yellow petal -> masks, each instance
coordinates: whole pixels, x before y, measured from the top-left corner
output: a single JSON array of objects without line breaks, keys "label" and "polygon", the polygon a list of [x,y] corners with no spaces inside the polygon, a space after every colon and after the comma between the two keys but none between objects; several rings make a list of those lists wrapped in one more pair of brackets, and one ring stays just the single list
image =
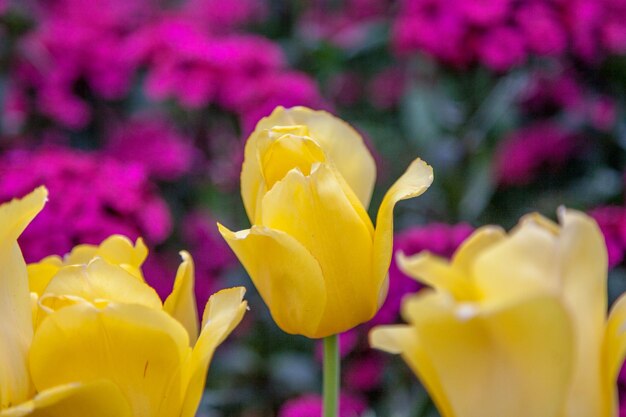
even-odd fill
[{"label": "yellow petal", "polygon": [[403,253],[399,253],[397,257],[398,267],[405,273],[423,283],[437,289],[449,292],[458,300],[469,299],[473,298],[475,292],[471,282],[468,277],[460,273],[457,269],[453,268],[446,259],[432,254],[426,251],[420,253],[411,257],[406,257]]},{"label": "yellow petal", "polygon": [[205,306],[202,329],[198,340],[193,350],[186,380],[187,388],[180,417],[194,417],[201,399],[210,362],[215,350],[241,321],[247,308],[247,302],[242,300],[245,290],[242,286],[220,291],[212,295]]},{"label": "yellow petal", "polygon": [[30,354],[30,370],[35,387],[40,391],[76,381],[89,382],[105,379],[114,383],[121,391],[131,407],[133,416],[146,416],[163,417],[176,415],[180,410],[183,396],[182,367],[189,358],[190,352],[187,332],[178,322],[163,311],[152,309],[139,305],[111,304],[102,309],[83,303],[61,309],[46,318],[35,333]]},{"label": "yellow petal", "polygon": [[442,417],[466,417],[463,415],[455,415],[443,387],[439,376],[427,352],[419,342],[419,339],[415,328],[408,325],[390,325],[386,326],[377,326],[371,330],[369,337],[371,347],[385,351],[394,354],[401,354],[404,360],[419,378],[436,405]]},{"label": "yellow petal", "polygon": [[282,136],[275,140],[269,145],[267,150],[261,154],[263,176],[268,190],[271,189],[276,182],[282,180],[290,170],[296,168],[305,175],[309,175],[313,164],[317,162],[325,162],[326,158],[322,149],[317,143],[308,137],[298,136],[288,134]]},{"label": "yellow petal", "polygon": [[269,309],[275,322],[287,333],[302,334],[312,337],[316,332],[326,304],[326,297],[324,279],[319,265],[304,246],[292,237],[282,232],[258,226],[251,229],[234,233],[218,223],[219,231],[244,266]]},{"label": "yellow petal", "polygon": [[0,409],[25,401],[31,394],[32,389],[28,374],[26,359],[33,332],[32,323],[31,302],[26,265],[16,239],[43,207],[47,198],[47,189],[40,187],[25,197],[0,206],[0,278]]},{"label": "yellow petal", "polygon": [[605,394],[605,403],[609,405],[609,415],[613,416],[617,414],[618,399],[617,394],[616,384],[618,376],[626,355],[626,294],[622,294],[614,304],[611,310],[606,327],[603,356],[604,360],[603,367],[603,381],[604,385],[602,390]]},{"label": "yellow petal", "polygon": [[465,303],[456,304],[443,294],[428,292],[412,298],[403,305],[403,315],[409,320],[413,333],[405,342],[406,328],[401,329],[405,334],[393,334],[393,329],[385,329],[386,334],[373,336],[374,341],[383,340],[382,347],[389,346],[384,340],[395,339],[394,343],[427,387],[444,417],[553,417],[559,415],[566,395],[573,357],[573,333],[568,321],[568,313],[557,298],[549,295],[529,298],[501,309],[482,309],[478,306]]},{"label": "yellow petal", "polygon": [[134,276],[142,280],[144,279],[141,270],[141,266],[148,255],[148,251],[142,239],[138,238],[135,245],[126,237],[121,235],[113,235],[103,241],[99,246],[91,245],[77,245],[65,258],[64,262],[66,265],[79,264],[86,264],[96,257],[102,258],[114,265],[119,265],[126,269]]},{"label": "yellow petal", "polygon": [[289,109],[277,107],[270,116],[261,119],[246,143],[244,162],[242,168],[241,179],[242,195],[249,218],[254,220],[257,206],[260,177],[260,162],[257,158],[258,140],[265,130],[283,126],[284,127],[293,126],[300,127],[299,131],[293,131],[294,134],[302,134],[310,137],[320,145],[329,159],[333,161],[338,170],[345,179],[364,207],[368,208],[376,177],[376,168],[374,160],[359,134],[350,126],[340,119],[324,111],[316,111],[303,107],[296,107]]},{"label": "yellow petal", "polygon": [[58,271],[63,266],[63,262],[59,256],[54,255],[45,258],[38,262],[29,264],[27,266],[29,281],[29,290],[39,295],[42,294],[45,289],[52,278]]},{"label": "yellow petal", "polygon": [[376,227],[374,238],[372,266],[373,270],[372,277],[372,285],[377,285],[380,291],[383,286],[391,260],[392,255],[393,237],[393,211],[397,202],[407,199],[419,196],[429,187],[433,180],[433,172],[431,167],[420,159],[416,159],[410,165],[405,172],[391,187],[387,192],[379,208],[376,223]]},{"label": "yellow petal", "polygon": [[471,274],[474,261],[485,250],[506,238],[506,233],[500,227],[490,226],[485,226],[478,229],[461,244],[455,253],[452,259],[453,265],[467,275]]},{"label": "yellow petal", "polygon": [[297,170],[291,171],[264,196],[262,207],[262,224],[269,228],[285,232],[303,245],[318,262],[324,279],[327,294],[325,313],[316,332],[319,338],[345,331],[370,319],[377,312],[380,283],[372,280],[371,270],[372,232],[371,223],[360,203],[353,205],[332,169],[326,164],[321,164],[307,177]]},{"label": "yellow petal", "polygon": [[43,208],[47,200],[48,192],[46,188],[42,186],[36,189],[22,199],[15,199],[8,203],[0,205],[0,242],[17,240],[17,239],[28,225]]},{"label": "yellow petal", "polygon": [[54,310],[59,307],[66,305],[66,301],[76,297],[97,304],[104,302],[114,302],[143,305],[155,309],[162,309],[162,304],[160,298],[153,288],[139,280],[120,266],[112,265],[100,258],[96,258],[87,265],[73,265],[62,268],[49,283],[44,293],[40,298],[40,304]]},{"label": "yellow petal", "polygon": [[108,380],[97,380],[89,383],[82,383],[78,382],[62,385],[45,390],[37,394],[32,400],[15,407],[0,412],[0,417],[86,417],[132,417],[131,409],[117,386]]},{"label": "yellow petal", "polygon": [[473,263],[471,276],[484,299],[490,303],[506,305],[516,299],[526,297],[530,294],[551,292],[558,293],[558,279],[557,244],[556,237],[548,230],[536,222],[524,221],[504,239],[482,250]]},{"label": "yellow petal", "polygon": [[607,307],[606,289],[607,277],[607,254],[603,237],[596,223],[586,215],[572,210],[560,210],[559,215],[562,228],[559,238],[558,254],[563,297],[569,308],[574,320],[577,337],[576,342],[577,348],[576,369],[568,403],[568,417],[582,417],[591,415],[608,416],[611,405],[603,401],[603,389],[601,356],[603,349],[604,330]]},{"label": "yellow petal", "polygon": [[178,320],[186,329],[189,334],[190,344],[194,345],[197,339],[199,322],[194,287],[195,276],[193,259],[190,254],[183,250],[180,254],[183,259],[183,261],[179,267],[174,284],[173,290],[166,300],[163,307],[165,311]]}]

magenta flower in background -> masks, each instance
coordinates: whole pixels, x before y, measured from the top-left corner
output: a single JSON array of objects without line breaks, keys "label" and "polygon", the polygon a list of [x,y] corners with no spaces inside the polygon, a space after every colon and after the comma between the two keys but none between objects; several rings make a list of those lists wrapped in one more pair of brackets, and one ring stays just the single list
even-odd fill
[{"label": "magenta flower in background", "polygon": [[368,96],[371,103],[376,107],[380,109],[389,109],[397,105],[400,101],[403,95],[407,85],[407,78],[406,71],[402,68],[394,66],[386,69],[380,72],[369,82],[368,89]]},{"label": "magenta flower in background", "polygon": [[345,364],[344,379],[344,385],[357,392],[367,392],[379,388],[382,381],[383,371],[385,366],[385,362],[379,352],[370,350],[365,355],[349,361]]},{"label": "magenta flower in background", "polygon": [[547,122],[540,122],[512,133],[500,143],[496,152],[494,166],[496,180],[501,186],[522,185],[530,183],[539,175],[542,169],[548,169],[552,171],[558,170],[580,150],[579,140],[553,123]]},{"label": "magenta flower in background", "polygon": [[396,234],[394,238],[394,246],[393,250],[394,256],[389,269],[389,291],[385,302],[377,314],[367,325],[370,326],[395,323],[399,318],[399,312],[401,300],[406,294],[413,293],[421,288],[420,284],[400,271],[395,258],[400,251],[407,255],[413,255],[423,251],[428,251],[439,256],[450,257],[462,242],[466,238],[472,233],[473,227],[463,223],[452,225],[434,223],[424,226],[411,228]]},{"label": "magenta flower in background", "polygon": [[510,0],[464,0],[458,2],[458,6],[467,20],[473,24],[482,25],[490,25],[500,23],[502,23],[509,14],[512,1]]},{"label": "magenta flower in background", "polygon": [[106,99],[119,99],[128,92],[137,64],[124,50],[127,35],[154,14],[156,1],[144,0],[129,2],[121,0],[99,0],[87,2],[72,0],[62,0],[54,2],[34,1],[29,3],[36,22],[35,28],[19,40],[17,48],[18,56],[13,68],[12,81],[21,88],[35,91],[34,107],[43,114],[62,125],[74,129],[82,128],[91,120],[92,111],[87,102],[76,93],[76,83],[83,80],[97,96]]},{"label": "magenta flower in background", "polygon": [[589,213],[597,222],[604,236],[608,254],[609,262],[609,267],[615,267],[623,261],[626,250],[626,208],[619,206],[606,206],[593,209]]},{"label": "magenta flower in background", "polygon": [[392,1],[388,0],[349,0],[336,3],[329,7],[329,3],[324,0],[314,0],[306,3],[307,8],[300,17],[296,25],[298,35],[310,42],[327,42],[337,47],[345,49],[357,48],[365,42],[372,28],[379,23],[385,23],[390,13]]},{"label": "magenta flower in background", "polygon": [[182,220],[182,239],[184,246],[190,253],[194,259],[196,271],[195,291],[198,306],[205,306],[209,296],[220,288],[219,277],[226,269],[234,264],[235,258],[227,245],[218,233],[215,219],[209,213],[197,211],[185,216]]},{"label": "magenta flower in background", "polygon": [[210,30],[214,33],[228,33],[242,26],[253,23],[259,23],[265,19],[268,11],[268,5],[266,0],[241,0],[230,2],[225,2],[218,0],[187,0],[182,6],[181,14],[184,18]]},{"label": "magenta flower in background", "polygon": [[520,29],[529,51],[538,55],[558,56],[565,52],[568,41],[564,26],[560,23],[557,11],[546,2],[536,1],[530,1],[522,2],[516,12],[515,16],[517,25]]},{"label": "magenta flower in background", "polygon": [[105,152],[121,161],[132,162],[143,165],[151,178],[167,181],[173,181],[190,172],[193,163],[198,151],[194,146],[191,139],[184,136],[176,130],[174,126],[168,123],[164,115],[150,114],[130,121],[114,128],[108,136],[105,146]]},{"label": "magenta flower in background", "polygon": [[[307,394],[300,397],[287,401],[281,408],[277,417],[320,417],[322,413],[322,398],[317,394]],[[357,417],[361,415],[367,407],[365,401],[358,397],[345,393],[341,393],[339,400],[339,417]]]},{"label": "magenta flower in background", "polygon": [[81,243],[97,244],[112,234],[119,233],[133,239],[143,236],[150,248],[162,242],[170,235],[172,221],[167,204],[157,192],[156,188],[149,180],[146,172],[141,165],[120,162],[99,153],[89,153],[63,148],[42,148],[34,151],[16,150],[4,154],[0,160],[0,201],[7,201],[17,196],[23,196],[39,185],[46,185],[50,192],[50,200],[45,209],[31,224],[21,238],[20,243],[27,262],[37,261],[50,254],[64,255],[74,246]]},{"label": "magenta flower in background", "polygon": [[421,50],[454,66],[464,66],[468,60],[467,45],[465,37],[467,30],[466,21],[453,0],[420,0],[410,1],[406,0],[401,3],[401,10],[393,23],[392,43],[394,50],[401,55],[406,55],[417,50]]},{"label": "magenta flower in background", "polygon": [[481,64],[497,72],[506,71],[525,63],[531,55],[547,56],[560,59],[572,56],[594,64],[612,54],[623,54],[626,50],[626,10],[621,0],[577,0],[557,2],[549,0],[514,1],[510,0],[461,0],[455,3],[448,0],[403,0],[393,22],[392,44],[395,50],[404,55],[418,51],[434,57],[445,64],[462,68],[470,64]]},{"label": "magenta flower in background", "polygon": [[487,67],[497,72],[503,72],[515,66],[522,64],[526,58],[526,53],[525,42],[522,33],[514,27],[504,26],[496,26],[487,30],[478,39],[477,55],[481,63]]},{"label": "magenta flower in background", "polygon": [[549,71],[533,71],[531,74],[530,84],[525,90],[521,100],[524,110],[533,113],[541,113],[554,111],[554,109],[562,109],[570,113],[579,114],[584,106],[585,98],[585,94],[584,87],[581,83],[571,72],[558,66],[555,70]]}]

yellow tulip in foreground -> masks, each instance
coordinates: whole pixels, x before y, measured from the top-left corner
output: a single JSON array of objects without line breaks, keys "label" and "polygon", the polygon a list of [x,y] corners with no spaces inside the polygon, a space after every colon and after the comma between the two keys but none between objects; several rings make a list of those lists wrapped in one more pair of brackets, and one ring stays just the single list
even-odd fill
[{"label": "yellow tulip in foreground", "polygon": [[140,267],[148,252],[140,239],[135,245],[122,236],[113,236],[99,246],[81,245],[64,258],[50,257],[27,267],[15,240],[43,206],[48,192],[43,188],[39,188],[25,198],[0,206],[0,366],[0,417],[38,416],[45,417],[193,417],[200,401],[210,360],[215,349],[240,321],[246,309],[242,287],[224,290],[212,295],[205,309],[200,332],[195,302],[193,261],[186,252],[182,252],[183,261],[178,271],[172,293],[163,304],[154,290],[144,282]]},{"label": "yellow tulip in foreground", "polygon": [[372,346],[394,353],[400,353],[423,382],[444,417],[617,417],[616,381],[626,347],[626,297],[619,298],[607,320],[607,256],[603,238],[595,222],[582,213],[562,209],[559,213],[560,226],[538,215],[527,216],[508,236],[498,228],[486,227],[479,230],[464,243],[450,262],[427,253],[410,258],[398,258],[403,270],[433,288],[404,300],[402,312],[409,325],[380,326],[370,334]]},{"label": "yellow tulip in foreground", "polygon": [[299,107],[288,109],[279,107],[268,117],[261,120],[247,142],[241,176],[241,193],[252,228],[234,233],[219,224],[220,231],[248,272],[278,325],[286,332],[319,338],[342,332],[370,319],[377,311],[386,294],[386,276],[391,257],[393,226],[393,206],[400,200],[418,196],[428,188],[433,178],[431,167],[417,158],[405,173],[388,191],[379,209],[376,230],[366,212],[375,180],[375,163],[358,133],[344,122],[325,112]]}]

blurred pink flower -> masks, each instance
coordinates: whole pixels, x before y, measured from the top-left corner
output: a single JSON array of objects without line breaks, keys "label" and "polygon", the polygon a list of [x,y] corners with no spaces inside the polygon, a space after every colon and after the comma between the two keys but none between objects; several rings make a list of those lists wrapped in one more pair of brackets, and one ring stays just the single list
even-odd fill
[{"label": "blurred pink flower", "polygon": [[134,162],[143,165],[151,177],[159,180],[174,181],[190,171],[197,151],[194,147],[192,141],[178,132],[173,125],[167,123],[164,116],[153,114],[137,118],[113,129],[106,140],[105,149],[106,153],[122,161]]},{"label": "blurred pink flower", "polygon": [[381,71],[369,82],[368,91],[369,102],[376,107],[380,109],[389,109],[399,104],[406,87],[407,77],[404,69],[394,66]]},{"label": "blurred pink flower", "polygon": [[560,69],[554,72],[540,71],[531,72],[532,77],[529,87],[525,90],[522,101],[528,111],[540,113],[549,112],[562,108],[570,112],[579,113],[584,103],[584,88],[576,77],[566,71]]},{"label": "blurred pink flower", "polygon": [[[320,417],[322,413],[322,398],[317,394],[306,394],[302,396],[288,401],[281,407],[277,417]],[[357,397],[348,394],[342,393],[339,400],[339,417],[357,417],[361,415],[367,407],[365,401]]]},{"label": "blurred pink flower", "polygon": [[589,119],[593,127],[602,131],[609,131],[615,124],[618,120],[618,112],[616,103],[614,99],[608,96],[603,96],[589,101],[588,105],[589,107]]},{"label": "blurred pink flower", "polygon": [[543,55],[558,56],[565,52],[568,42],[567,35],[559,19],[557,12],[552,8],[550,4],[542,1],[530,1],[520,3],[519,7],[516,13],[516,21],[520,28],[525,38],[529,51],[538,55]]},{"label": "blurred pink flower", "polygon": [[467,30],[466,22],[453,1],[449,0],[422,0],[410,1],[406,0],[400,4],[405,8],[397,17],[393,26],[392,41],[394,48],[399,54],[404,55],[416,50],[421,50],[450,64],[460,66],[466,63],[468,55],[464,38]]},{"label": "blurred pink flower", "polygon": [[478,38],[477,54],[482,64],[491,69],[498,72],[506,71],[515,66],[522,64],[526,58],[526,51],[524,38],[520,31],[508,26],[499,26],[488,29],[483,35]]},{"label": "blurred pink flower", "polygon": [[461,10],[468,21],[475,24],[482,25],[492,25],[501,23],[505,20],[509,13],[512,1],[510,0],[463,0],[458,2],[458,6]]},{"label": "blurred pink flower", "polygon": [[567,6],[565,18],[569,28],[574,53],[583,59],[591,61],[598,58],[601,51],[598,44],[597,32],[598,28],[602,26],[603,14],[602,2],[590,0],[571,0]]},{"label": "blurred pink flower", "polygon": [[17,41],[17,57],[12,64],[12,82],[17,83],[16,88],[33,91],[35,95],[35,104],[38,111],[62,125],[74,129],[83,128],[92,116],[90,107],[77,91],[77,84],[82,81],[99,97],[107,99],[119,99],[127,93],[136,69],[136,63],[123,51],[126,35],[154,13],[156,0],[141,0],[130,2],[122,0],[96,0],[87,2],[76,0],[61,0],[50,2],[36,0],[27,3],[37,24],[34,29]]},{"label": "blurred pink flower", "polygon": [[346,363],[344,374],[344,384],[352,390],[362,392],[372,391],[380,386],[382,379],[385,362],[381,357],[378,352],[371,351],[364,356],[351,360]]},{"label": "blurred pink flower", "polygon": [[266,0],[239,0],[231,2],[224,2],[220,0],[188,0],[183,3],[181,14],[186,19],[196,22],[197,24],[210,30],[214,33],[227,33],[232,31],[236,28],[245,24],[261,22],[265,18],[267,14],[268,5]]},{"label": "blurred pink flower", "polygon": [[604,47],[613,54],[620,55],[626,54],[626,12],[613,16],[611,16],[605,24],[603,24],[601,28],[602,32],[602,39]]},{"label": "blurred pink flower", "polygon": [[363,85],[364,81],[359,73],[352,71],[344,71],[333,75],[328,81],[327,92],[333,102],[342,106],[351,106],[356,104],[363,96]]},{"label": "blurred pink flower", "polygon": [[618,206],[605,206],[593,209],[589,214],[596,220],[604,236],[607,248],[610,267],[614,267],[622,262],[624,258],[624,254],[626,250],[626,208]]},{"label": "blurred pink flower", "polygon": [[6,153],[0,159],[0,201],[6,201],[16,196],[22,196],[43,183],[50,191],[50,200],[45,209],[33,222],[22,236],[20,243],[26,259],[30,261],[36,261],[50,254],[66,254],[75,245],[81,243],[98,244],[111,234],[120,233],[132,239],[142,235],[150,247],[163,242],[170,234],[172,221],[167,204],[157,192],[156,187],[149,181],[145,171],[141,165],[122,163],[98,153],[89,153],[61,148],[42,148],[35,151],[17,150]]},{"label": "blurred pink flower", "polygon": [[540,122],[512,133],[500,143],[496,151],[494,168],[496,180],[500,185],[506,186],[527,184],[533,181],[540,173],[541,169],[548,168],[553,171],[557,170],[576,154],[579,148],[577,139],[554,124],[547,122]]},{"label": "blurred pink flower", "polygon": [[195,291],[198,308],[204,308],[210,294],[218,290],[220,285],[218,278],[224,270],[234,264],[235,260],[230,250],[217,231],[216,221],[209,213],[196,211],[188,214],[182,219],[182,240],[186,249],[190,252],[194,259],[196,271]]}]

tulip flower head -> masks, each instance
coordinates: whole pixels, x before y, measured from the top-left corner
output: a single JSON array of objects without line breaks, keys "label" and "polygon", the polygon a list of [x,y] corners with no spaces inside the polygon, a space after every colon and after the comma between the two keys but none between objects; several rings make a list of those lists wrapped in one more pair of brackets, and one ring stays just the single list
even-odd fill
[{"label": "tulip flower head", "polygon": [[579,212],[562,209],[559,213],[560,226],[538,215],[527,216],[508,236],[500,228],[484,227],[468,238],[455,254],[451,262],[424,252],[411,258],[400,256],[399,262],[404,272],[433,287],[403,301],[403,317],[409,324],[376,327],[369,336],[372,346],[393,353],[400,353],[426,387],[443,417],[613,417],[617,415],[616,379],[626,351],[626,297],[618,299],[607,320],[607,253],[600,230],[592,219]]},{"label": "tulip flower head", "polygon": [[328,113],[301,107],[286,109],[279,107],[269,116],[261,120],[247,142],[241,176],[241,193],[252,227],[235,233],[218,224],[220,232],[245,267],[279,327],[288,333],[320,338],[345,331],[372,318],[384,300],[387,287],[387,271],[391,258],[393,227],[393,208],[398,201],[421,195],[432,182],[433,176],[430,166],[418,159],[411,164],[405,174],[390,188],[380,206],[375,229],[367,213],[376,175],[374,161],[358,133],[346,123]]},{"label": "tulip flower head", "polygon": [[202,394],[207,370],[214,350],[238,324],[246,309],[242,288],[227,289],[214,294],[206,305],[199,332],[194,293],[194,270],[192,258],[184,251],[172,292],[164,304],[143,278],[140,268],[148,253],[140,238],[134,245],[124,237],[114,235],[98,246],[80,245],[63,259],[55,256],[27,266],[17,245],[17,237],[43,207],[48,191],[40,187],[25,198],[0,206],[0,275],[0,309],[2,338],[0,342],[0,417],[34,416],[75,417],[93,416],[100,417],[173,417],[194,416]]}]

